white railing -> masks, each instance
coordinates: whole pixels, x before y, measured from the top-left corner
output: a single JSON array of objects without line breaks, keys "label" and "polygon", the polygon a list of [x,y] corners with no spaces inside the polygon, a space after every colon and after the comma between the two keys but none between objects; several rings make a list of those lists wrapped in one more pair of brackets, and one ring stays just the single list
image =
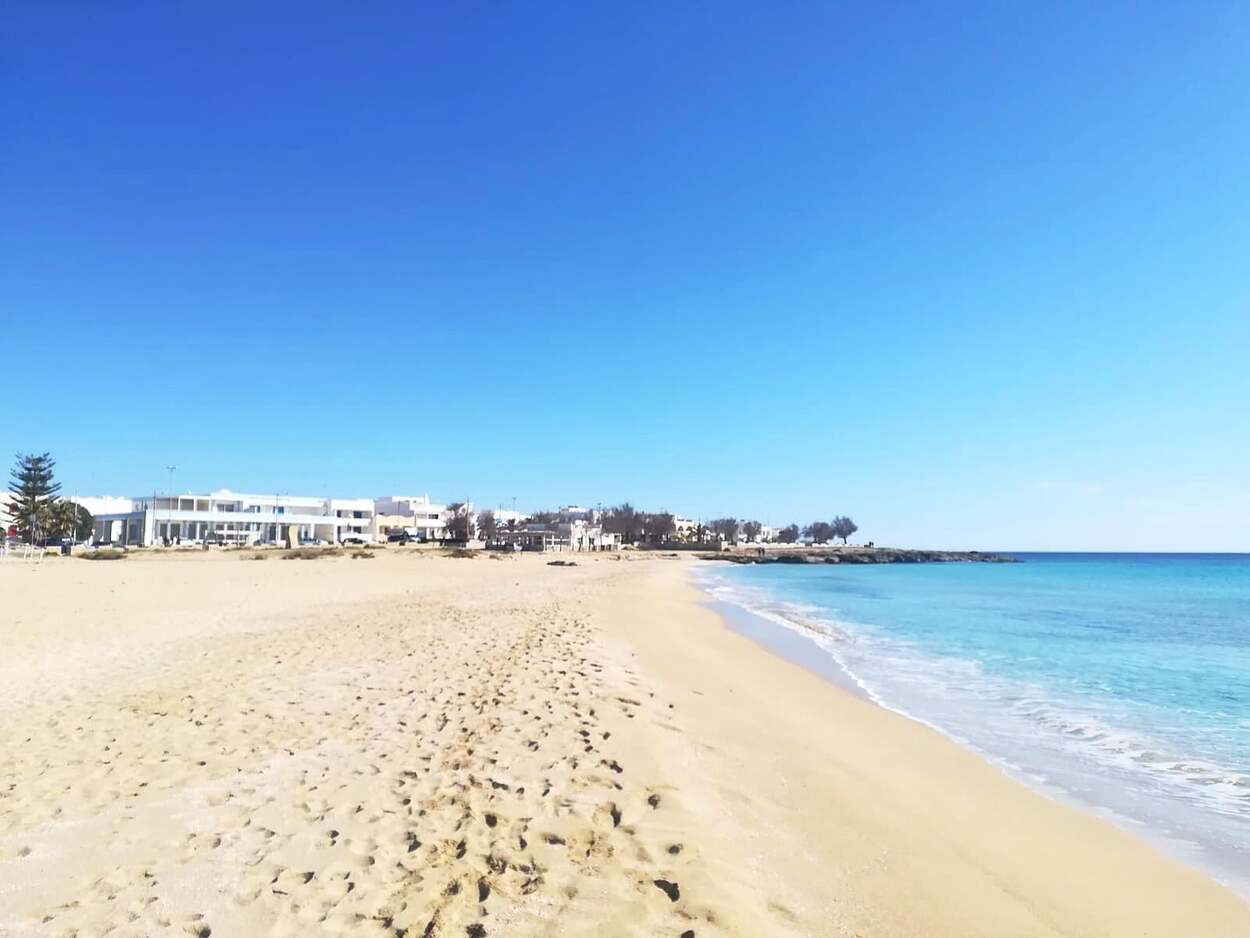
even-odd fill
[{"label": "white railing", "polygon": [[23,543],[17,543],[7,540],[0,544],[0,559],[39,562],[47,552],[45,548]]}]

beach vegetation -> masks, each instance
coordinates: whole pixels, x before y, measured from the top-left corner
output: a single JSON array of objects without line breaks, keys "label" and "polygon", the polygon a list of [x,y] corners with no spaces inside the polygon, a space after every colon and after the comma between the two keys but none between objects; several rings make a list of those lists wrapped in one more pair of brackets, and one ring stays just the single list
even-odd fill
[{"label": "beach vegetation", "polygon": [[814,543],[820,544],[830,542],[834,536],[833,527],[831,523],[826,521],[813,521],[803,528],[803,535]]},{"label": "beach vegetation", "polygon": [[[59,497],[60,484],[54,478],[55,460],[47,452],[40,454],[18,454],[10,475],[10,491],[5,506],[14,523],[15,532],[19,538],[34,543],[59,538],[68,538],[78,541],[89,539],[94,519],[87,510],[73,501]],[[8,531],[0,531],[1,539]]]},{"label": "beach vegetation", "polygon": [[467,541],[472,539],[474,533],[472,519],[470,515],[469,506],[465,503],[455,502],[446,506],[449,514],[445,527],[446,537],[454,541]]},{"label": "beach vegetation", "polygon": [[97,549],[86,551],[79,555],[80,559],[97,561],[120,560],[125,559],[127,552],[123,550],[113,549]]},{"label": "beach vegetation", "polygon": [[792,523],[784,528],[778,533],[777,538],[778,542],[790,544],[796,543],[799,539],[800,535],[800,527],[796,524]]},{"label": "beach vegetation", "polygon": [[849,537],[857,531],[858,527],[851,518],[844,516],[839,516],[834,518],[831,526],[833,536],[841,538],[844,545],[847,543]]},{"label": "beach vegetation", "polygon": [[52,536],[68,537],[76,541],[87,541],[91,536],[94,520],[90,512],[82,506],[68,499],[57,499],[50,508],[50,525],[48,533]]},{"label": "beach vegetation", "polygon": [[676,524],[674,516],[666,511],[657,513],[647,513],[644,517],[644,527],[649,540],[661,542],[671,539],[676,530]]},{"label": "beach vegetation", "polygon": [[287,560],[298,559],[309,560],[340,556],[342,552],[339,548],[298,548],[286,551],[281,554],[281,559]]},{"label": "beach vegetation", "polygon": [[801,533],[815,544],[832,543],[835,538],[840,538],[845,546],[850,536],[858,530],[856,523],[850,518],[846,516],[835,516],[832,521],[814,521],[806,526]]},{"label": "beach vegetation", "polygon": [[493,511],[487,510],[478,514],[477,521],[479,536],[486,541],[493,541],[496,537],[499,530],[499,526]]},{"label": "beach vegetation", "polygon": [[48,452],[40,454],[17,454],[15,464],[10,473],[10,493],[7,513],[13,518],[18,537],[30,542],[52,534],[53,512],[60,486],[54,479],[55,461]]},{"label": "beach vegetation", "polygon": [[709,529],[714,537],[726,542],[733,542],[737,540],[740,527],[740,520],[730,517],[725,517],[712,520],[708,525]]},{"label": "beach vegetation", "polygon": [[605,511],[602,524],[605,531],[619,535],[623,543],[631,544],[636,542],[643,528],[643,515],[639,512],[628,502],[624,502]]}]

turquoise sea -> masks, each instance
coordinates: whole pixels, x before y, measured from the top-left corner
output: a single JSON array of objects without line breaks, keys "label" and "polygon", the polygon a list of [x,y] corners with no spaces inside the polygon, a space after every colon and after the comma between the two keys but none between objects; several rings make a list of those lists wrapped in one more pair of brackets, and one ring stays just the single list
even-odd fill
[{"label": "turquoise sea", "polygon": [[923,722],[976,750],[1027,784],[1108,818],[1250,896],[1250,555],[1017,554],[1020,564],[838,565],[709,565],[701,570],[702,584],[712,595],[810,640],[811,654],[831,657],[870,698]]}]

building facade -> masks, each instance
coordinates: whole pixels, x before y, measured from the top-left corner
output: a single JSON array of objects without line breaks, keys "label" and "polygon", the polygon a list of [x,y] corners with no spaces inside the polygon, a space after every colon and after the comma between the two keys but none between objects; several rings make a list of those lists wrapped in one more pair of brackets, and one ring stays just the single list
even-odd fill
[{"label": "building facade", "polygon": [[[93,512],[93,541],[128,546],[150,546],[154,544],[219,543],[235,544],[284,543],[289,539],[304,543],[319,541],[335,543],[347,540],[374,541],[377,535],[373,500],[291,496],[282,494],[258,495],[235,493],[225,489],[205,494],[162,495],[110,500],[105,511]],[[78,499],[86,508],[100,507],[100,499]]]},{"label": "building facade", "polygon": [[514,530],[501,529],[495,539],[497,543],[527,551],[594,551],[617,550],[622,546],[619,535],[604,531],[601,526],[573,520],[573,522],[531,523]]},{"label": "building facade", "polygon": [[447,509],[445,505],[431,502],[428,495],[419,496],[389,496],[374,499],[374,509],[378,519],[379,536],[384,537],[388,534],[401,530],[422,541],[437,541],[444,540],[447,520]]}]

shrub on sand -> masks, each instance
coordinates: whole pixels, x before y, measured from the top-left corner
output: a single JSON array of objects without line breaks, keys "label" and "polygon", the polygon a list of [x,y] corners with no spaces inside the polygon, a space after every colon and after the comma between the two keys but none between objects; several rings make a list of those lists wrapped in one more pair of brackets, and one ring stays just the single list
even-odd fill
[{"label": "shrub on sand", "polygon": [[79,555],[82,559],[89,560],[120,560],[126,558],[126,551],[114,549],[99,549],[85,552]]},{"label": "shrub on sand", "polygon": [[325,557],[331,557],[338,556],[342,553],[338,548],[297,548],[285,552],[281,555],[283,560],[300,559],[319,559]]},{"label": "shrub on sand", "polygon": [[351,559],[373,559],[374,554],[368,550],[357,550],[351,553]]}]

